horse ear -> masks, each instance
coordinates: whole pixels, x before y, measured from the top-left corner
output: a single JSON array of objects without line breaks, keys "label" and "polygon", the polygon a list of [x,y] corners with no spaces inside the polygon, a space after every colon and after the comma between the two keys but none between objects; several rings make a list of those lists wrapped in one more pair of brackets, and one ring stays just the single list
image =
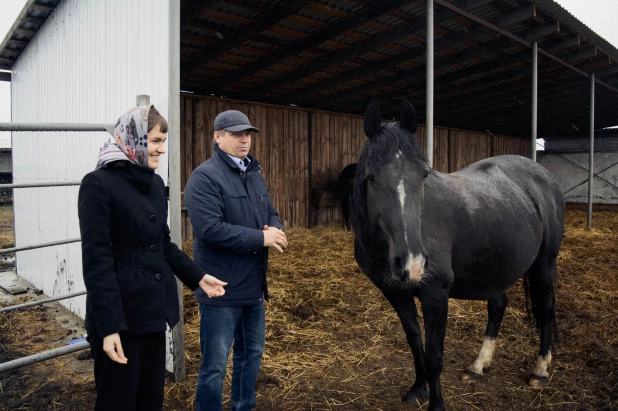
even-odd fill
[{"label": "horse ear", "polygon": [[371,139],[379,130],[381,126],[381,113],[377,99],[370,103],[367,110],[364,121],[364,130],[367,137]]},{"label": "horse ear", "polygon": [[418,127],[418,122],[417,118],[416,113],[412,105],[407,100],[403,100],[401,106],[400,123],[401,127],[409,131],[413,134],[415,133]]}]

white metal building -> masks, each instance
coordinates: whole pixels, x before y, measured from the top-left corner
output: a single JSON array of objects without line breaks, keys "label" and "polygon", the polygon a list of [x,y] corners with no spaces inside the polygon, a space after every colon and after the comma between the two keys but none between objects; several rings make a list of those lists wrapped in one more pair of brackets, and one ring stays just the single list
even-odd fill
[{"label": "white metal building", "polygon": [[[66,0],[58,5],[35,36],[12,69],[12,122],[85,123],[114,123],[123,112],[134,105],[138,94],[149,94],[153,103],[163,114],[168,112],[169,36],[168,20],[169,0],[138,0],[127,2],[123,0],[100,1]],[[14,183],[78,181],[88,172],[94,170],[99,149],[110,136],[104,132],[13,132],[12,139],[14,162]],[[16,241],[17,246],[78,238],[77,198],[78,186],[66,187],[28,188],[14,189]],[[18,273],[51,297],[84,289],[81,273],[81,251],[80,242],[17,253]],[[83,317],[85,313],[85,296],[62,301],[70,310]],[[168,165],[164,160],[158,172],[166,181]]]},{"label": "white metal building", "polygon": [[[12,123],[86,123],[113,124],[128,109],[136,105],[136,97],[143,94],[150,95],[150,101],[170,121],[170,60],[170,41],[176,37],[170,33],[170,6],[179,7],[179,2],[171,0],[58,0],[40,1],[28,0],[1,48],[16,34],[25,30],[18,27],[25,21],[37,25],[37,14],[42,23],[13,66],[11,79]],[[105,132],[12,132],[13,184],[78,181],[95,167],[99,149],[111,136]],[[76,238],[80,236],[77,209],[78,186],[63,187],[14,188],[15,245],[19,247]],[[15,255],[18,274],[49,296],[60,296],[85,289],[82,274],[81,246],[79,242],[19,252]],[[59,301],[80,317],[85,318],[85,295]],[[169,156],[165,156],[157,172],[167,182]],[[168,356],[168,370],[172,366]]]}]

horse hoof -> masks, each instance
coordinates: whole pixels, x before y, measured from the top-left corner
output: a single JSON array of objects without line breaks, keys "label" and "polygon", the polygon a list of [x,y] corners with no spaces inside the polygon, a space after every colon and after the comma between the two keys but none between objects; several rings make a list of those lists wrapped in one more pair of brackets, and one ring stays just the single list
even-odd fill
[{"label": "horse hoof", "polygon": [[401,400],[407,404],[415,405],[413,404],[421,403],[425,399],[429,397],[429,392],[426,387],[412,387],[408,393]]},{"label": "horse hoof", "polygon": [[532,374],[528,382],[529,387],[534,388],[540,388],[545,387],[549,382],[549,378],[547,377],[543,377]]},{"label": "horse hoof", "polygon": [[482,380],[483,379],[483,375],[474,372],[469,370],[465,370],[460,379],[463,382],[469,384],[474,384]]}]

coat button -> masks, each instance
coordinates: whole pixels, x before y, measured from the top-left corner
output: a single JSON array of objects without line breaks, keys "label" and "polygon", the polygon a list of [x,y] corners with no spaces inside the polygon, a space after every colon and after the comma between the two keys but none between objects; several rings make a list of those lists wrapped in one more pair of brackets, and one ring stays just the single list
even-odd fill
[{"label": "coat button", "polygon": [[148,191],[146,188],[141,188],[140,191],[141,194],[146,195]]},{"label": "coat button", "polygon": [[150,246],[150,251],[153,252],[157,251],[157,246],[153,244],[153,245]]},{"label": "coat button", "polygon": [[162,275],[160,273],[156,273],[154,277],[156,279],[154,280],[160,281],[162,279]]},{"label": "coat button", "polygon": [[149,218],[150,222],[154,222],[152,223],[156,222],[156,217],[155,215],[151,215]]}]

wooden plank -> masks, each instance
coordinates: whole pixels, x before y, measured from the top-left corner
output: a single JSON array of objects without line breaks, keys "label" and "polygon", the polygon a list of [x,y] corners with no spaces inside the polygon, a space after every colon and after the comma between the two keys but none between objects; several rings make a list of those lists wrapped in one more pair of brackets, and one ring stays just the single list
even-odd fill
[{"label": "wooden plank", "polygon": [[193,98],[187,98],[185,106],[185,149],[184,151],[185,155],[184,174],[185,178],[183,188],[188,180],[193,169],[193,160],[194,154],[193,150],[194,118],[195,114],[193,108],[194,103]]},{"label": "wooden plank", "polygon": [[296,224],[300,227],[305,226],[309,210],[307,206],[308,196],[308,187],[307,189],[309,172],[308,167],[308,143],[309,135],[308,137],[309,126],[308,128],[309,115],[307,111],[302,111],[299,120],[299,134],[301,137],[301,142],[299,152],[299,159],[300,157],[299,168],[300,174],[299,178],[300,182],[299,187],[299,209],[300,209],[298,218]]},{"label": "wooden plank", "polygon": [[198,99],[195,103],[195,129],[193,135],[193,145],[192,168],[191,172],[197,167],[205,160],[204,149],[205,132],[204,125],[204,103],[203,99]]}]

